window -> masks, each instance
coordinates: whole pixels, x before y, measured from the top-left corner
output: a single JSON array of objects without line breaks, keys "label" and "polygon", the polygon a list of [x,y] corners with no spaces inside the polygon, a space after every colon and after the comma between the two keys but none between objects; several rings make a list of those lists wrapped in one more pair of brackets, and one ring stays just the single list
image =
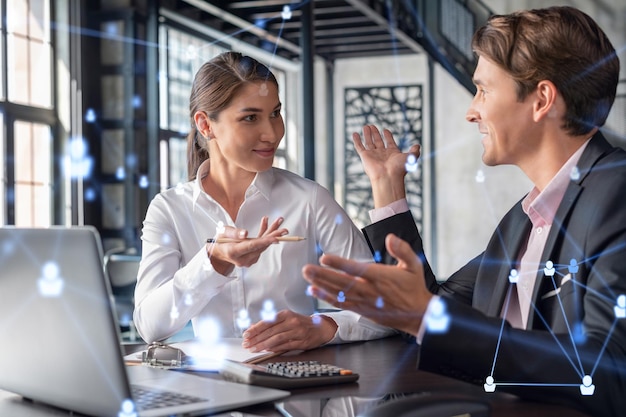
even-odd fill
[{"label": "window", "polygon": [[52,203],[52,141],[50,127],[42,124],[18,121],[14,122],[15,150],[15,226],[30,226],[45,227],[52,225],[52,215],[51,211]]},{"label": "window", "polygon": [[48,1],[42,0],[13,0],[7,3],[7,25],[6,29],[7,39],[8,100],[15,103],[47,108],[52,107],[51,58],[52,47],[50,40],[50,6]]},{"label": "window", "polygon": [[0,85],[0,193],[0,224],[14,224],[20,226],[50,226],[53,222],[53,136],[55,117],[53,110],[53,79],[50,4],[50,0],[14,0],[0,3]]}]

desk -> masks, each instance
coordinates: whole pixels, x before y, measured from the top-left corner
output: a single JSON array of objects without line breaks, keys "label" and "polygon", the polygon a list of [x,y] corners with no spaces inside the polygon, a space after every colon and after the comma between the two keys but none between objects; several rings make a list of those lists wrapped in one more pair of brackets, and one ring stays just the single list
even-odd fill
[{"label": "desk", "polygon": [[[287,405],[309,408],[311,414],[302,414],[308,417],[319,417],[320,404],[324,404],[326,399],[343,397],[380,398],[386,394],[397,393],[450,392],[469,395],[487,399],[492,404],[492,417],[504,416],[511,417],[523,416],[544,417],[559,415],[574,417],[586,417],[581,413],[562,407],[524,402],[511,395],[497,392],[488,394],[480,387],[434,374],[416,370],[417,347],[397,336],[385,339],[324,347],[289,357],[289,360],[318,360],[351,369],[361,375],[358,383],[336,385],[331,387],[316,387],[293,390],[291,396],[283,401]],[[16,395],[0,391],[0,416],[67,416],[67,413],[23,401]],[[241,410],[258,416],[277,417],[282,415],[270,405],[258,405]],[[124,345],[127,354],[143,349],[145,345]],[[219,375],[212,373],[197,373],[210,378],[219,378]]]}]

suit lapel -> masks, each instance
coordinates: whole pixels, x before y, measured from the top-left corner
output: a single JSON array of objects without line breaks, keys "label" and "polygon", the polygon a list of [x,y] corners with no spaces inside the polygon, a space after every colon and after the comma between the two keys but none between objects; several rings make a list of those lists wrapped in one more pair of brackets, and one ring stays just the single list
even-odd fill
[{"label": "suit lapel", "polygon": [[519,202],[514,212],[511,213],[510,226],[503,227],[504,231],[496,230],[504,246],[503,251],[506,255],[508,262],[500,262],[499,272],[495,273],[478,274],[482,275],[482,279],[492,280],[493,293],[489,300],[488,308],[484,311],[487,315],[496,317],[500,315],[509,283],[508,277],[512,268],[516,267],[518,257],[523,245],[527,242],[531,226],[531,222],[521,208],[521,202]]},{"label": "suit lapel", "polygon": [[[591,140],[584,151],[577,165],[579,172],[579,178],[571,181],[558,208],[546,242],[538,269],[537,276],[533,290],[533,300],[538,304],[539,296],[545,280],[543,269],[547,260],[552,260],[555,264],[559,262],[559,259],[550,259],[554,256],[559,256],[558,249],[556,246],[559,236],[563,236],[563,239],[568,239],[565,221],[574,206],[574,203],[583,189],[582,185],[584,180],[598,160],[608,151],[612,149],[611,145],[606,141],[602,134],[598,132]],[[532,329],[536,314],[531,308],[531,313],[528,322],[527,328]]]}]

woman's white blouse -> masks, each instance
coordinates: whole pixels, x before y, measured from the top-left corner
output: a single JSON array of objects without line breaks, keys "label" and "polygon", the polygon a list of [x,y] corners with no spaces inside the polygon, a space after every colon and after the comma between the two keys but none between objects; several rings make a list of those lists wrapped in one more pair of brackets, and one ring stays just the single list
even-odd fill
[{"label": "woman's white blouse", "polygon": [[[371,253],[362,234],[327,190],[318,184],[285,170],[274,168],[257,174],[246,192],[245,199],[234,222],[222,207],[202,189],[201,180],[209,170],[209,160],[200,165],[196,181],[181,184],[158,194],[149,205],[142,229],[142,256],[135,293],[134,323],[146,343],[166,339],[181,330],[191,319],[196,336],[204,336],[203,329],[212,332],[208,337],[240,337],[247,326],[285,308],[309,316],[316,311],[316,300],[307,294],[308,283],[303,279],[301,269],[306,263],[317,263],[321,253],[329,253],[361,261],[373,261]],[[236,267],[229,276],[220,275],[212,267],[206,249],[206,239],[216,236],[219,224],[247,229],[250,237],[257,236],[262,216],[269,216],[270,223],[281,215],[290,234],[307,238],[299,242],[282,242],[270,246],[260,257],[257,263],[248,268]],[[352,311],[323,313],[333,318],[339,326],[332,343],[379,338],[394,333],[391,329],[376,324]]]}]

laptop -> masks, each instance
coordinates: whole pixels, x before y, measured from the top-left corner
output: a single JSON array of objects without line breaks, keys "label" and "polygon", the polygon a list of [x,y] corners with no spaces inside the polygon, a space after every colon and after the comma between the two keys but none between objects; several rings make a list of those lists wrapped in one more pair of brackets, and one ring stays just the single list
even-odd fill
[{"label": "laptop", "polygon": [[[281,399],[290,395],[288,391],[223,381],[215,376],[202,377],[178,371],[159,369],[141,365],[129,366],[125,365],[109,282],[104,278],[102,250],[97,230],[89,226],[37,228],[6,227],[0,227],[0,351],[0,389],[10,391],[30,400],[79,413],[97,416],[167,416],[179,414],[192,415],[208,414]],[[136,393],[155,390],[173,393],[174,400],[181,400],[187,404],[177,405],[154,398],[144,405]]]}]

